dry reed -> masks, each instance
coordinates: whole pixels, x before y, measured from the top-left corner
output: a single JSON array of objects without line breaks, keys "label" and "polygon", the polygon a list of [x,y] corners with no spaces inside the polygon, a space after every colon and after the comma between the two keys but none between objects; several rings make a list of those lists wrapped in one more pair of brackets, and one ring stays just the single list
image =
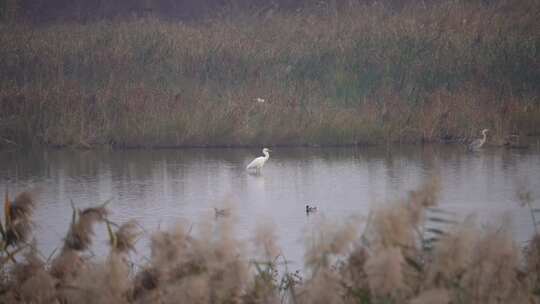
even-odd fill
[{"label": "dry reed", "polygon": [[[479,227],[471,216],[458,225],[448,226],[432,247],[425,247],[423,232],[436,223],[428,213],[437,202],[438,183],[436,177],[409,195],[406,199],[376,210],[363,228],[356,219],[336,224],[322,217],[306,242],[305,268],[302,273],[293,272],[279,263],[281,254],[272,225],[266,224],[258,228],[252,241],[256,258],[249,259],[247,252],[248,243],[235,238],[234,217],[204,218],[196,227],[180,224],[170,229],[153,233],[150,242],[150,257],[141,265],[134,265],[129,258],[139,229],[132,220],[118,227],[109,221],[105,205],[76,212],[79,220],[74,219],[68,234],[84,241],[85,246],[75,246],[66,238],[63,249],[49,261],[42,259],[33,244],[14,243],[10,256],[2,266],[0,281],[0,302],[5,303],[317,303],[528,303],[539,302],[539,238],[536,234],[523,252],[514,243],[504,220],[497,226]],[[90,247],[94,223],[109,226],[111,250],[104,259],[90,258],[85,255]],[[6,258],[9,251],[2,251],[1,256]]]},{"label": "dry reed", "polygon": [[[438,1],[427,5],[412,1],[399,10],[382,2],[353,5],[342,10],[306,8],[294,14],[282,12],[263,18],[242,14],[228,18],[216,18],[197,23],[182,24],[151,18],[91,22],[83,24],[54,24],[38,27],[0,23],[0,146],[25,146],[33,143],[60,146],[90,147],[100,145],[132,147],[286,144],[291,145],[315,144],[328,145],[391,142],[458,141],[470,138],[483,128],[491,128],[495,144],[502,144],[505,137],[515,133],[539,133],[539,58],[538,7],[537,1],[498,0],[463,2]],[[255,102],[255,98],[264,98],[264,103]]]}]

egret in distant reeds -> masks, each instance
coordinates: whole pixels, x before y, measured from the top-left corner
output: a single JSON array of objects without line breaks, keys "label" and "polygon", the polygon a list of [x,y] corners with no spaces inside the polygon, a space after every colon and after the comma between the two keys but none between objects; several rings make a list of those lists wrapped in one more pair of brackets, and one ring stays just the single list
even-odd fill
[{"label": "egret in distant reeds", "polygon": [[482,132],[482,138],[477,139],[471,142],[468,146],[468,150],[472,151],[480,149],[484,144],[486,142],[488,129],[483,129]]},{"label": "egret in distant reeds", "polygon": [[267,148],[264,148],[262,151],[264,155],[264,156],[259,157],[255,158],[251,163],[250,162],[246,168],[248,170],[254,170],[257,172],[259,172],[261,170],[265,163],[269,158],[269,152],[271,152],[272,151]]}]

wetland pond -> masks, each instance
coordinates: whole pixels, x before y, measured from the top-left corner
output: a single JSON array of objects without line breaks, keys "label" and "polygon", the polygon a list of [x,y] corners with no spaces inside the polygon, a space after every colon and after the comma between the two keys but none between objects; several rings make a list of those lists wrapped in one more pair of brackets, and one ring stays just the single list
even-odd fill
[{"label": "wetland pond", "polygon": [[[71,221],[71,200],[79,208],[93,206],[111,199],[109,206],[112,222],[121,223],[134,218],[147,232],[137,244],[139,256],[148,254],[148,237],[154,230],[169,228],[180,222],[196,225],[201,219],[221,220],[214,218],[214,207],[231,208],[237,237],[249,241],[257,224],[265,221],[273,223],[278,242],[284,255],[297,268],[301,268],[305,237],[316,224],[319,216],[338,222],[351,216],[366,217],[374,206],[403,199],[427,179],[438,176],[440,183],[439,207],[462,216],[474,214],[482,224],[505,217],[511,219],[511,230],[521,246],[530,238],[534,230],[529,209],[519,206],[516,191],[520,186],[531,192],[536,207],[540,208],[540,151],[536,144],[525,150],[512,150],[489,146],[478,152],[469,153],[460,145],[418,145],[411,146],[347,148],[273,148],[268,161],[259,175],[248,174],[244,167],[255,157],[261,155],[261,149],[179,149],[143,150],[48,150],[5,152],[0,153],[1,190],[8,188],[11,194],[31,189],[37,201],[34,217],[34,234],[41,252],[46,256],[60,246]],[[105,252],[107,235],[105,225],[95,227],[96,236],[92,250],[97,256]],[[305,204],[318,206],[317,213],[306,215]]]}]

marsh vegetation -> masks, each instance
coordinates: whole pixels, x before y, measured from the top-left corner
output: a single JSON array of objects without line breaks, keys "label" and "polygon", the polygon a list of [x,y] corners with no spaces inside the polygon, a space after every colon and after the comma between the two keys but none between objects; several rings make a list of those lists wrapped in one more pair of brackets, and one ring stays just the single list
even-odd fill
[{"label": "marsh vegetation", "polygon": [[[435,177],[416,190],[410,192],[406,199],[374,209],[366,219],[353,218],[336,223],[320,217],[317,232],[310,235],[305,242],[305,266],[303,272],[287,268],[286,254],[280,250],[272,225],[259,225],[249,243],[234,236],[234,215],[200,221],[196,226],[179,224],[171,229],[147,232],[135,222],[115,223],[108,220],[108,203],[80,210],[73,206],[71,225],[67,227],[63,244],[49,257],[42,256],[32,240],[32,213],[37,204],[28,193],[21,193],[12,200],[6,195],[4,207],[5,219],[2,225],[0,298],[3,303],[176,303],[185,301],[191,303],[505,303],[538,303],[539,293],[540,238],[537,234],[521,249],[514,241],[504,220],[481,228],[471,216],[461,220],[437,206],[439,183]],[[110,248],[104,257],[90,255],[95,225],[106,227]],[[135,264],[131,258],[136,240],[150,236],[149,255],[142,264]],[[538,210],[534,208],[534,198],[524,189],[519,191],[516,200],[529,207],[533,218]],[[248,246],[255,249],[253,256],[248,255]]]},{"label": "marsh vegetation", "polygon": [[23,146],[33,143],[60,146],[83,146],[110,145],[128,147],[267,145],[335,145],[392,142],[422,142],[459,141],[478,136],[483,127],[492,130],[490,144],[503,144],[508,136],[539,133],[540,127],[540,62],[539,6],[537,1],[411,1],[397,8],[392,1],[350,3],[343,7],[316,6],[270,13],[236,12],[184,23],[156,16],[41,24],[37,26],[22,22],[0,22],[0,145]]},{"label": "marsh vegetation", "polygon": [[[34,23],[17,15],[29,1],[0,1],[0,148],[37,145],[87,147],[277,146],[282,145],[357,145],[378,143],[461,142],[478,137],[481,129],[490,129],[488,145],[501,145],[512,139],[540,134],[540,6],[537,0],[451,1],[363,1],[321,2],[292,9],[238,10],[212,14],[187,22],[157,13],[118,16],[113,13],[102,18],[82,17],[83,2],[79,0],[79,18]],[[335,222],[320,212],[310,214],[317,227],[305,239],[303,266],[292,266],[280,245],[274,225],[261,223],[246,240],[235,232],[235,209],[209,209],[214,216],[151,231],[133,219],[114,222],[108,202],[85,208],[59,205],[69,221],[61,241],[49,255],[40,251],[41,234],[32,223],[36,212],[43,206],[28,192],[5,196],[0,232],[0,303],[354,303],[371,304],[540,303],[540,236],[537,230],[539,214],[533,195],[522,188],[515,199],[530,211],[534,234],[525,245],[517,242],[507,221],[494,219],[484,226],[472,216],[463,218],[438,205],[440,190],[439,178],[434,177],[402,199],[378,205],[365,217],[344,217]],[[140,156],[132,162],[121,162],[127,155],[106,156],[120,163],[120,191],[143,189],[145,176],[160,173],[168,183],[168,170],[154,170],[155,163],[171,169],[174,189],[183,195],[189,170],[201,172],[216,159],[200,157],[201,165],[188,166],[180,160]],[[61,168],[57,184],[81,186],[79,171],[95,179],[105,172],[102,184],[112,184],[112,174],[98,165],[104,154],[76,155],[81,161]],[[8,154],[6,176],[31,175],[29,167],[38,166],[49,178],[54,154],[44,153],[43,160],[31,156],[29,164],[19,164],[16,157]],[[199,176],[203,189],[223,176],[234,177],[244,159],[242,155]],[[253,183],[263,195],[290,181],[268,173],[266,179],[241,180],[233,185]],[[473,153],[461,165],[472,180],[473,165],[490,167],[483,174],[494,177],[493,160]],[[389,178],[395,178],[400,169],[389,154],[366,166],[367,177],[373,176],[373,163],[384,163]],[[534,168],[536,157],[515,165],[523,155],[504,154],[501,168]],[[341,168],[353,168],[338,177],[361,177],[357,154]],[[97,238],[107,238],[107,250],[96,255],[93,249]],[[330,178],[305,189],[337,188]],[[296,178],[314,175],[310,168],[305,171],[283,171]],[[426,161],[425,167],[437,167],[438,157]],[[329,151],[321,170],[329,170]],[[448,157],[459,163],[461,151]],[[144,238],[144,250],[134,250]],[[276,170],[286,167],[276,159]]]}]

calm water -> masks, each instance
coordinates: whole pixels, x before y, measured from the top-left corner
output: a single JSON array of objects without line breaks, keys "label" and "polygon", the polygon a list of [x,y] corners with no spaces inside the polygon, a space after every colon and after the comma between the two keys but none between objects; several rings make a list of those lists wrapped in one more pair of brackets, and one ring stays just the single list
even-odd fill
[{"label": "calm water", "polygon": [[[0,153],[0,189],[5,189],[7,183],[11,193],[32,189],[38,202],[35,218],[35,235],[44,254],[50,253],[60,244],[71,219],[70,199],[81,209],[111,199],[112,220],[120,223],[130,219],[137,219],[148,231],[171,226],[180,221],[196,224],[203,218],[213,217],[213,207],[233,206],[237,235],[249,240],[257,223],[270,220],[275,224],[279,243],[287,257],[301,265],[303,250],[303,237],[317,216],[341,221],[352,215],[366,215],[372,206],[401,198],[435,173],[439,175],[442,186],[440,205],[461,215],[476,213],[483,223],[508,213],[512,219],[512,229],[519,242],[527,241],[533,231],[528,209],[519,207],[515,198],[516,184],[525,184],[535,198],[540,198],[540,151],[536,145],[526,150],[508,150],[500,148],[489,148],[477,153],[468,153],[460,146],[402,146],[391,148],[275,148],[261,175],[246,174],[245,166],[252,158],[261,154],[260,149],[196,149],[172,150],[92,151],[53,150],[34,152]],[[97,253],[104,252],[106,232],[105,227],[97,227],[98,238],[93,249]],[[306,216],[304,209],[307,203],[317,205],[320,210],[316,215]],[[143,239],[138,246],[145,247]],[[540,199],[535,202],[540,208]]]}]

